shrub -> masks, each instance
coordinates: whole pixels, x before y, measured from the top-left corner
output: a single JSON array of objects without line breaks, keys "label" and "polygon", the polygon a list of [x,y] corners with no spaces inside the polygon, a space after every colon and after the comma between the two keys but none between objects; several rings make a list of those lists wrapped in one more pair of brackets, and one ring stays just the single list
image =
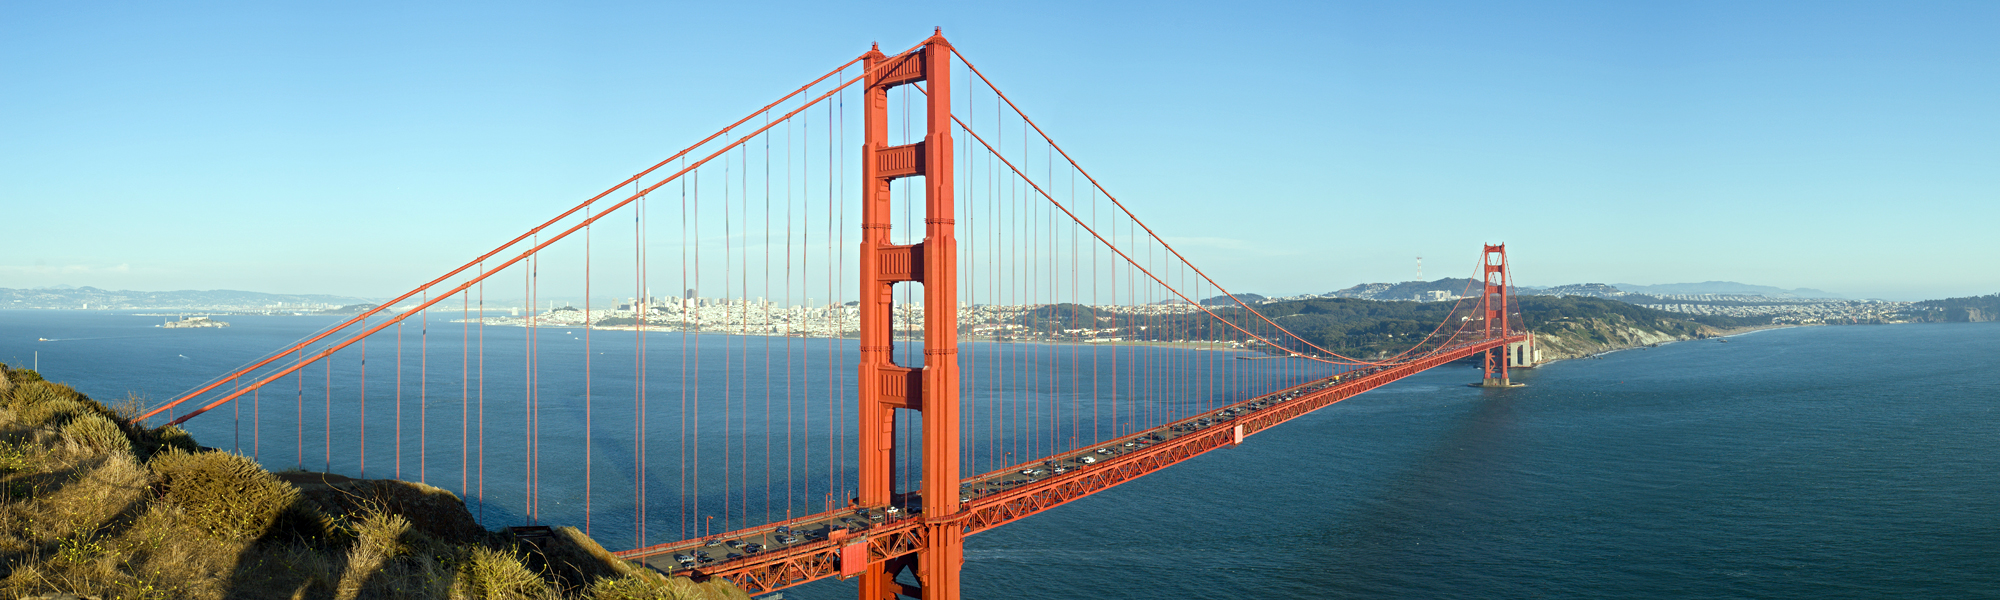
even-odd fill
[{"label": "shrub", "polygon": [[[0,363],[0,379],[5,379],[14,385],[44,381],[43,377],[36,371],[31,369],[12,369]],[[4,386],[0,386],[0,391],[4,391]]]},{"label": "shrub", "polygon": [[672,593],[659,584],[645,580],[637,576],[628,576],[620,578],[599,580],[588,589],[586,596],[595,600],[680,600],[682,595]]},{"label": "shrub", "polygon": [[541,577],[529,570],[514,553],[476,545],[469,551],[461,562],[454,590],[455,594],[481,600],[538,599],[553,597],[553,593]]},{"label": "shrub", "polygon": [[95,414],[116,422],[116,414],[66,385],[43,381],[18,383],[8,396],[6,404],[15,411],[21,423],[30,427],[59,427],[67,423],[69,419],[82,414]]},{"label": "shrub", "polygon": [[592,600],[747,600],[749,595],[721,580],[713,580],[699,584],[685,578],[667,578],[650,573],[636,573],[625,577],[601,579],[587,589],[583,597]]},{"label": "shrub", "polygon": [[283,533],[281,526],[298,527],[301,521],[316,521],[311,515],[299,514],[303,509],[297,507],[299,492],[246,457],[222,452],[188,452],[172,448],[153,457],[149,464],[159,478],[158,488],[161,499],[183,507],[192,528],[221,539],[259,539],[271,534]]},{"label": "shrub", "polygon": [[354,480],[342,476],[316,473],[286,473],[279,477],[300,488],[305,497],[318,503],[325,512],[359,522],[378,511],[402,516],[414,524],[415,531],[437,540],[482,540],[487,534],[466,509],[463,501],[449,491],[422,483],[391,480]]},{"label": "shrub", "polygon": [[383,579],[405,580],[402,565],[391,565],[391,561],[410,553],[411,549],[403,538],[410,532],[411,522],[402,516],[371,509],[354,524],[355,542],[349,551],[346,564],[335,594],[336,599],[358,598],[365,595],[380,596],[379,590],[370,590],[369,587],[379,587]]},{"label": "shrub", "polygon": [[149,460],[156,454],[171,449],[177,449],[183,452],[192,453],[203,450],[186,431],[176,426],[168,425],[150,430],[128,425],[134,444],[134,453],[142,460]]},{"label": "shrub", "polygon": [[55,400],[57,401],[41,402],[15,410],[15,423],[31,428],[59,428],[80,412],[80,408],[75,402],[67,400]]},{"label": "shrub", "polygon": [[86,413],[75,417],[62,427],[62,436],[74,443],[102,452],[130,453],[132,445],[118,425],[99,415]]}]

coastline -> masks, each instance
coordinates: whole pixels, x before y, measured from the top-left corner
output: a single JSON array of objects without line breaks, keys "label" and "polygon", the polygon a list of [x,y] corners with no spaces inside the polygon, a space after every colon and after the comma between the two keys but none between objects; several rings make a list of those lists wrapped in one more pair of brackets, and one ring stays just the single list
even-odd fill
[{"label": "coastline", "polygon": [[1599,358],[1613,353],[1632,349],[1661,346],[1679,342],[1709,339],[1723,339],[1742,336],[1764,331],[1821,325],[1781,324],[1771,324],[1759,326],[1724,329],[1715,329],[1713,334],[1707,334],[1689,337],[1677,337],[1651,342],[1637,342],[1608,345],[1603,349],[1591,353],[1574,356],[1565,356],[1544,360],[1530,368],[1534,368],[1569,360],[1586,360]]}]

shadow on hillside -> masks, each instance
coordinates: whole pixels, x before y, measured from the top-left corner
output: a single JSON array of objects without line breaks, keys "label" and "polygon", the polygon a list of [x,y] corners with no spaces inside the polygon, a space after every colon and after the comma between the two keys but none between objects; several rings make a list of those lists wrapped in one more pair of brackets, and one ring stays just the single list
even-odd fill
[{"label": "shadow on hillside", "polygon": [[[130,531],[137,523],[141,514],[147,509],[146,499],[143,494],[122,507],[103,522],[72,531],[50,542],[35,544],[28,550],[0,551],[0,582],[8,579],[18,567],[42,563],[62,551],[66,541],[79,546],[87,546],[89,542],[116,539]],[[74,485],[81,484],[80,478],[75,475],[93,470],[79,467],[73,467],[60,473],[38,474],[36,478],[61,476],[60,481],[67,481]],[[57,486],[52,488],[41,488],[51,493],[59,491],[67,486]],[[5,484],[10,488],[18,481],[8,480]],[[100,466],[108,459],[100,458],[97,462]]]},{"label": "shadow on hillside", "polygon": [[392,480],[364,480],[326,473],[289,472],[275,475],[301,492],[286,513],[290,516],[273,525],[256,543],[242,553],[230,578],[228,597],[365,598],[431,598],[446,595],[456,579],[455,558],[467,546],[491,544],[493,536],[474,521],[456,496],[432,486]]},{"label": "shadow on hillside", "polygon": [[[345,577],[347,568],[346,556],[353,545],[351,539],[335,536],[323,531],[299,531],[292,519],[279,519],[240,552],[224,587],[224,598],[292,598],[302,600],[329,600],[336,597],[338,583]],[[311,501],[301,497],[285,508],[284,514],[296,515],[313,509]]]}]

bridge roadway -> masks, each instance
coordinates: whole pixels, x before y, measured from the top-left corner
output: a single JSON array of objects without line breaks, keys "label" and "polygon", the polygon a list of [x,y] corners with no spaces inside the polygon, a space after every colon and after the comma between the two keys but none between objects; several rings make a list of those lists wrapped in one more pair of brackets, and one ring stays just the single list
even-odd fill
[{"label": "bridge roadway", "polygon": [[[961,485],[963,510],[940,520],[962,523],[968,536],[1050,509],[1213,450],[1236,445],[1248,436],[1388,383],[1504,344],[1526,340],[1522,335],[1448,347],[1419,360],[1388,367],[1373,367],[1302,384],[1104,443],[969,478]],[[761,594],[828,577],[844,577],[861,572],[867,566],[914,553],[925,547],[923,524],[933,519],[920,514],[922,502],[918,494],[910,492],[886,507],[846,508],[722,534],[615,553],[663,572],[700,579],[724,578],[751,594]]]}]

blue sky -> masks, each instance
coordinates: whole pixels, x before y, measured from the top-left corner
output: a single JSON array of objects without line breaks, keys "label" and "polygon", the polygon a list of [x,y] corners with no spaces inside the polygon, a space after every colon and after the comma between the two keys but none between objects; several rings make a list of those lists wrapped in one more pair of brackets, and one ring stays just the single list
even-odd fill
[{"label": "blue sky", "polygon": [[878,42],[904,48],[937,27],[1153,227],[1233,290],[1288,294],[1414,278],[1413,257],[1426,256],[1426,277],[1468,274],[1481,242],[1507,241],[1520,283],[1732,281],[1903,300],[2000,292],[2000,109],[2000,3],[1683,2],[1465,3],[615,3],[8,3],[0,5],[0,275],[0,288],[64,284],[140,290],[220,288],[378,296],[401,292],[629,175]]}]

